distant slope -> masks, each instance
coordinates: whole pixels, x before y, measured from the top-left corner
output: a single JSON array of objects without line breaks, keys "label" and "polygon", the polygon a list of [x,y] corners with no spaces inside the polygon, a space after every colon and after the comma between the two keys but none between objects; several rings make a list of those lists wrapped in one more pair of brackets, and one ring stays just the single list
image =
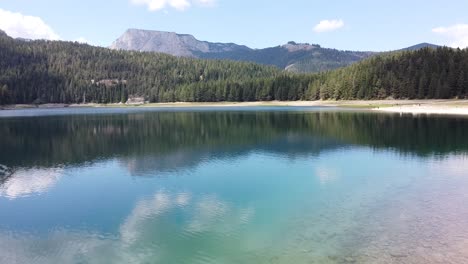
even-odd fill
[{"label": "distant slope", "polygon": [[376,54],[372,52],[341,51],[333,49],[322,48],[318,45],[300,44],[293,42],[280,46],[262,49],[252,49],[245,46],[229,43],[213,43],[204,41],[200,41],[191,35],[167,32],[133,29],[129,29],[110,46],[111,49],[145,51],[160,52],[176,56],[190,57],[210,59],[226,59],[238,61],[245,61],[268,65],[273,65],[279,68],[294,72],[317,72],[324,71],[346,66]]},{"label": "distant slope", "polygon": [[403,51],[413,51],[418,50],[424,48],[437,48],[441,46],[429,43],[421,43],[416,45],[414,45],[400,50]]},{"label": "distant slope", "polygon": [[269,65],[273,65],[281,69],[284,69],[290,72],[307,73],[325,71],[347,66],[376,54],[372,52],[365,52],[343,51],[332,49],[323,48],[319,45],[315,45],[291,42],[281,46],[261,49],[237,52],[235,51],[219,53],[201,53],[197,55],[201,58],[214,59],[227,59],[241,61],[246,61]]}]

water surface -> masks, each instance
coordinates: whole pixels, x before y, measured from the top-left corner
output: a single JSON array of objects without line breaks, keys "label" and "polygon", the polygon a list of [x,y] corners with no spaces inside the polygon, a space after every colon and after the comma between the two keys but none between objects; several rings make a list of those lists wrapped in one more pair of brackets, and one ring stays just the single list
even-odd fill
[{"label": "water surface", "polygon": [[395,115],[298,107],[252,107],[248,108],[120,109],[69,109],[0,111],[0,163],[8,168],[0,177],[0,263],[356,263],[468,263],[468,253],[468,119],[463,117]]}]

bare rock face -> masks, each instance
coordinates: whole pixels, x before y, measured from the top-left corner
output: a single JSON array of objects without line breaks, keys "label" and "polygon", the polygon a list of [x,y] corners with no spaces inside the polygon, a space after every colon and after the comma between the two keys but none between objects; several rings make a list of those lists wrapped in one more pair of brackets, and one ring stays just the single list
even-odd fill
[{"label": "bare rock face", "polygon": [[318,45],[313,45],[306,43],[296,43],[292,41],[291,41],[281,47],[285,49],[289,52],[306,51],[309,51],[318,48],[319,50],[320,46]]},{"label": "bare rock face", "polygon": [[246,47],[230,43],[226,44],[222,43],[212,43],[198,40],[191,35],[183,34],[179,34],[172,32],[155,31],[149,30],[129,29],[109,47],[112,49],[131,50],[166,53],[175,56],[188,57],[200,57],[196,54],[205,53],[213,53],[249,49]]}]

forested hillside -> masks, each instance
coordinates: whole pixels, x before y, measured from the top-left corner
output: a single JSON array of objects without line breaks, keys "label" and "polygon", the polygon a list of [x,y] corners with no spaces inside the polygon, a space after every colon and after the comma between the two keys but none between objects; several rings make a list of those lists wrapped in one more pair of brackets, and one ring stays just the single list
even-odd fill
[{"label": "forested hillside", "polygon": [[16,40],[0,35],[0,104],[29,103],[80,103],[85,102],[108,103],[125,102],[129,96],[141,96],[152,102],[193,101],[233,101],[288,100],[347,99],[406,98],[465,98],[468,92],[468,50],[458,50],[447,48],[430,49],[426,48],[415,51],[407,51],[377,56],[345,68],[320,74],[294,74],[280,71],[274,67],[263,66],[250,63],[225,61],[179,58],[164,54],[113,50],[68,42],[37,41],[25,42]]},{"label": "forested hillside", "polygon": [[398,99],[428,99],[465,98],[468,93],[468,49],[463,50],[442,47],[435,49],[429,48],[377,56],[357,64],[318,76],[310,85],[307,96],[308,99],[380,99],[391,97]]},{"label": "forested hillside", "polygon": [[[126,101],[129,95],[142,96],[153,102],[180,100],[179,90],[182,86],[192,83],[209,83],[215,81],[225,82],[270,77],[280,74],[279,70],[274,67],[261,66],[251,63],[195,59],[187,58],[179,58],[164,54],[140,52],[118,51],[76,43],[55,41],[38,41],[26,42],[0,36],[0,103],[70,103],[93,102],[105,103]],[[192,95],[198,100],[208,100],[200,95]]]}]

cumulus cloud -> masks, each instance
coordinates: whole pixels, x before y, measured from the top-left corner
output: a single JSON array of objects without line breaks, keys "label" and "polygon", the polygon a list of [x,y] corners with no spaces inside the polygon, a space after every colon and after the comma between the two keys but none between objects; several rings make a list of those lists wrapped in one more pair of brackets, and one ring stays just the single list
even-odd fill
[{"label": "cumulus cloud", "polygon": [[175,9],[181,11],[185,10],[189,8],[193,5],[208,6],[212,6],[214,5],[216,0],[130,0],[132,4],[139,5],[146,5],[149,11],[157,11],[170,7]]},{"label": "cumulus cloud", "polygon": [[318,33],[328,32],[336,30],[342,28],[344,25],[344,21],[340,19],[337,19],[333,20],[323,20],[318,23],[314,28],[314,31]]},{"label": "cumulus cloud", "polygon": [[457,24],[452,26],[444,27],[438,27],[433,29],[432,32],[439,34],[448,38],[450,42],[449,45],[453,47],[457,47],[464,48],[468,47],[468,24]]},{"label": "cumulus cloud", "polygon": [[0,9],[0,29],[6,32],[10,36],[16,38],[37,39],[58,40],[60,39],[59,35],[54,32],[52,28],[45,23],[41,18],[33,16],[27,16],[20,13],[11,12],[6,10]]}]

